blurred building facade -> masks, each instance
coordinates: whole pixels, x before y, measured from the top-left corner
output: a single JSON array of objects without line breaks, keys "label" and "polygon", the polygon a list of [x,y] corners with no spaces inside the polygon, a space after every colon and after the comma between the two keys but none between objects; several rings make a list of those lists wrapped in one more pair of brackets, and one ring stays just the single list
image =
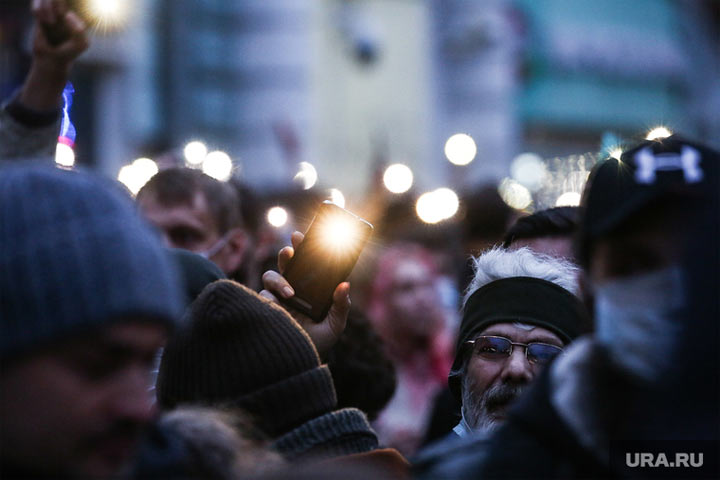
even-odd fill
[{"label": "blurred building facade", "polygon": [[[230,154],[246,181],[258,185],[282,185],[293,177],[299,161],[309,161],[318,168],[320,187],[336,187],[359,196],[364,190],[376,161],[403,162],[414,168],[418,189],[443,186],[466,187],[507,177],[511,160],[520,152],[533,151],[546,158],[599,150],[603,133],[612,132],[622,139],[661,123],[702,141],[715,143],[720,126],[718,2],[681,0],[485,0],[333,0],[305,2],[290,0],[133,0],[135,15],[124,33],[94,39],[92,50],[75,73],[76,98],[73,115],[78,131],[78,158],[112,175],[133,158],[166,149],[178,149],[195,138]],[[445,139],[457,131],[471,134],[479,148],[475,161],[465,167],[450,166],[443,155]],[[23,62],[13,56],[19,43],[2,37],[3,93],[18,79]],[[14,13],[17,18],[29,2],[15,2]],[[14,27],[21,21],[14,17],[3,22]]]}]

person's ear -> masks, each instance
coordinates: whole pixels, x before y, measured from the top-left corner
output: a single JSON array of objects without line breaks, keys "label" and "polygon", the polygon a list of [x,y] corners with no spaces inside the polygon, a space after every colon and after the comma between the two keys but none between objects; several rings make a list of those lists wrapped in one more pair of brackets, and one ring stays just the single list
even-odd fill
[{"label": "person's ear", "polygon": [[226,252],[224,256],[223,266],[222,268],[228,275],[237,271],[240,267],[244,258],[245,251],[248,245],[248,235],[242,228],[234,228],[231,232],[227,242]]}]

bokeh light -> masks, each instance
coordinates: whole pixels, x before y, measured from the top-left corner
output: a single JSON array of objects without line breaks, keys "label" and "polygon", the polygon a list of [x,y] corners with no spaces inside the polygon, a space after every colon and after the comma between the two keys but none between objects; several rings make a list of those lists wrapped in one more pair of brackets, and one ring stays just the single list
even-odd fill
[{"label": "bokeh light", "polygon": [[331,188],[329,193],[330,201],[341,208],[345,208],[345,202],[346,204],[345,198],[341,191],[337,189]]},{"label": "bokeh light", "polygon": [[448,138],[445,144],[444,151],[447,159],[452,163],[460,166],[469,164],[476,157],[477,149],[474,139],[465,133],[457,133]]},{"label": "bokeh light", "polygon": [[60,166],[69,168],[74,166],[75,162],[75,157],[74,150],[68,145],[64,143],[59,142],[56,148],[55,159],[55,163]]},{"label": "bokeh light", "polygon": [[389,166],[385,171],[383,178],[384,185],[390,192],[400,194],[408,191],[412,185],[413,181],[413,174],[410,168],[403,164],[398,163]]},{"label": "bokeh light", "polygon": [[313,187],[316,183],[318,178],[317,171],[313,165],[307,162],[299,162],[299,171],[295,176],[293,180],[301,184],[303,189],[307,190]]},{"label": "bokeh light", "polygon": [[559,196],[556,202],[555,206],[559,207],[566,206],[579,206],[581,199],[581,194],[577,192],[571,192],[566,192]]},{"label": "bokeh light", "polygon": [[539,190],[543,185],[543,183],[547,176],[547,168],[543,160],[539,155],[532,153],[523,153],[514,158],[510,167],[511,177],[524,186],[532,192]]},{"label": "bokeh light", "polygon": [[200,166],[203,162],[207,154],[207,148],[205,144],[199,141],[191,141],[184,147],[183,152],[186,161],[188,165],[195,166]]},{"label": "bokeh light", "polygon": [[646,136],[646,140],[656,140],[668,137],[672,135],[672,132],[667,128],[663,126],[659,126],[650,130]]},{"label": "bokeh light", "polygon": [[233,164],[231,159],[227,153],[218,150],[208,153],[202,165],[202,169],[204,173],[220,181],[227,181],[232,176],[233,168]]},{"label": "bokeh light", "polygon": [[279,228],[283,226],[287,223],[288,217],[288,213],[283,207],[276,206],[269,209],[267,213],[267,219],[268,223],[274,227]]},{"label": "bokeh light", "polygon": [[416,203],[416,212],[419,218],[425,223],[434,224],[452,217],[458,211],[459,205],[459,200],[457,194],[449,188],[440,188],[436,190],[422,194],[418,199]]},{"label": "bokeh light", "polygon": [[131,191],[133,195],[136,195],[141,188],[158,172],[157,164],[152,160],[148,158],[138,158],[129,165],[124,166],[120,170],[117,178],[122,183]]},{"label": "bokeh light", "polygon": [[532,202],[532,193],[524,186],[515,180],[508,178],[504,178],[497,189],[501,197],[506,204],[513,208],[521,210],[527,208]]}]

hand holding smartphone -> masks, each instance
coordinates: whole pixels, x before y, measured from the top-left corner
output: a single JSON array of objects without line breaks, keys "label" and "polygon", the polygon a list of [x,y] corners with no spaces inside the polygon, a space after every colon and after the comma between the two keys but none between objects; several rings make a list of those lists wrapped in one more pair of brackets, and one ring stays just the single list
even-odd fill
[{"label": "hand holding smartphone", "polygon": [[297,249],[282,274],[295,291],[295,296],[281,300],[284,304],[319,322],[325,318],[333,302],[333,294],[338,284],[346,280],[356,263],[373,229],[371,224],[350,212],[330,202],[323,202],[305,235],[304,239]]}]

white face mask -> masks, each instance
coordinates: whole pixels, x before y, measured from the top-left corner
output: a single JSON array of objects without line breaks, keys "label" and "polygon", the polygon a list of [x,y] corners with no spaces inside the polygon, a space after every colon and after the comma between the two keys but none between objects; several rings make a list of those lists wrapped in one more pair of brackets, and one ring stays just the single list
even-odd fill
[{"label": "white face mask", "polygon": [[654,381],[671,370],[677,358],[678,336],[682,334],[682,309],[685,303],[683,273],[679,267],[675,266],[653,272],[612,281],[600,285],[595,292],[595,316],[597,340],[608,348],[613,360],[629,372],[648,381]]}]

